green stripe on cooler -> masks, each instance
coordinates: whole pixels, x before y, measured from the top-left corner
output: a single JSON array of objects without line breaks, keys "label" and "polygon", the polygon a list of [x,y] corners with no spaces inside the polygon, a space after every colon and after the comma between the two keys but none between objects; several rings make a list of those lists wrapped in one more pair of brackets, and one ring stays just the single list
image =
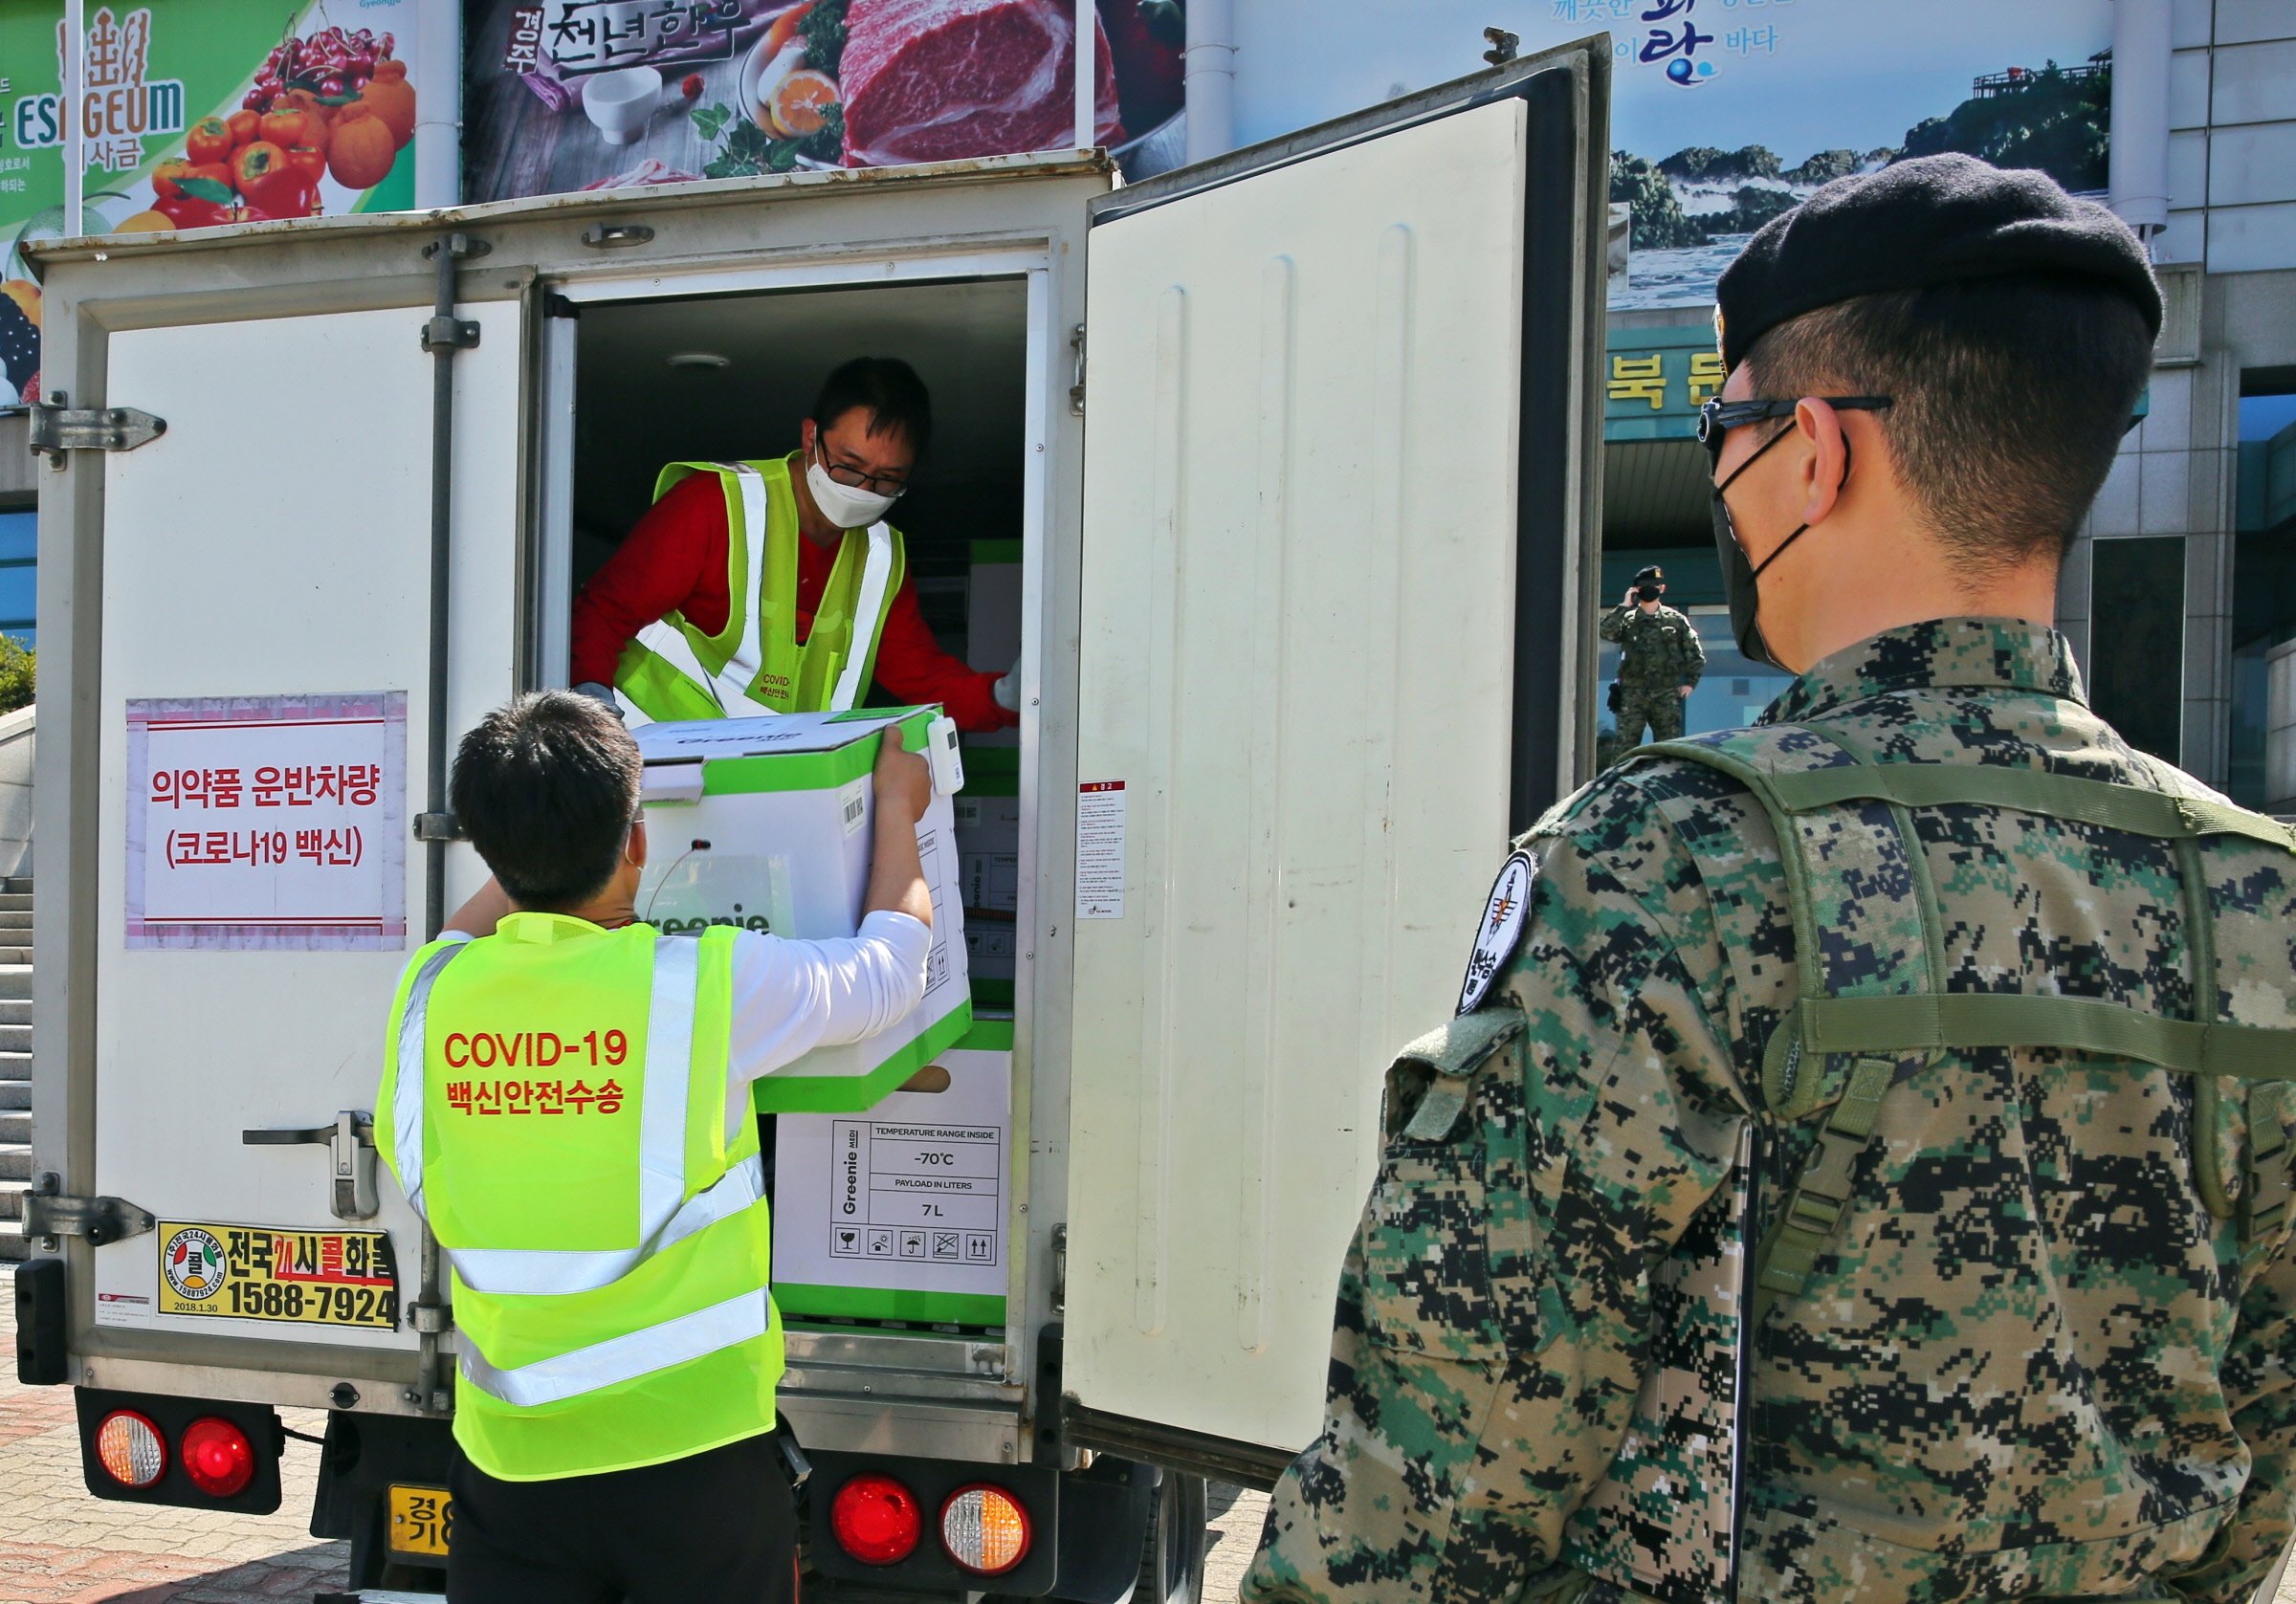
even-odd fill
[{"label": "green stripe on cooler", "polygon": [[849,1287],[777,1282],[771,1291],[787,1323],[803,1323],[807,1316],[828,1319],[896,1320],[913,1323],[964,1325],[996,1327],[1006,1323],[1006,1300],[1001,1296],[888,1288]]},{"label": "green stripe on cooler", "polygon": [[969,999],[931,1024],[920,1036],[893,1052],[888,1058],[863,1074],[843,1076],[775,1073],[753,1082],[753,1105],[760,1113],[830,1113],[865,1111],[879,1103],[940,1053],[960,1044],[973,1027]]}]

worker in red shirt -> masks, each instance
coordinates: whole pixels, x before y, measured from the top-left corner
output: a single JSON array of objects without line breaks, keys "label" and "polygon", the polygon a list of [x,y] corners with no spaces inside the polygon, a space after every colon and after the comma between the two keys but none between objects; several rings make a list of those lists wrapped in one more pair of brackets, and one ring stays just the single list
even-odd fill
[{"label": "worker in red shirt", "polygon": [[641,722],[849,709],[860,703],[872,680],[904,703],[940,703],[962,730],[986,732],[1018,723],[1017,672],[976,671],[940,649],[921,616],[900,533],[883,520],[905,488],[932,429],[929,395],[909,363],[863,357],[831,373],[801,430],[801,449],[783,460],[670,464],[657,478],[654,504],[574,601],[571,670],[576,687]]}]

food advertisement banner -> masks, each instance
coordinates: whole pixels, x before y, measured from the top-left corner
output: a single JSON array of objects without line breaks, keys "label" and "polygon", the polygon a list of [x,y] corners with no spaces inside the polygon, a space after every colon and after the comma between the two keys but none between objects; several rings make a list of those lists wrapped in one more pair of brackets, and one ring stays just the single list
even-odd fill
[{"label": "food advertisement banner", "polygon": [[1829,180],[1914,155],[1961,150],[2004,166],[2042,166],[2074,191],[2105,189],[2113,16],[2108,0],[1236,0],[1236,139],[1248,144],[1458,77],[1481,67],[1487,26],[1516,33],[1524,55],[1605,31],[1613,38],[1612,203],[1631,209],[1628,271],[1611,281],[1614,308],[1711,302],[1714,282],[1753,231]]},{"label": "food advertisement banner", "polygon": [[[475,201],[840,166],[888,165],[1071,147],[1075,143],[1075,0],[475,0],[465,31],[466,200]],[[1183,16],[1180,0],[1102,0],[1093,54],[1098,142],[1131,164],[1175,165],[1180,129]]]},{"label": "food advertisement banner", "polygon": [[198,228],[243,220],[411,207],[415,91],[408,79],[416,0],[326,0],[292,7],[252,5],[243,0],[148,0],[137,6],[83,3],[84,74],[78,119],[84,214],[77,227],[66,226],[63,181],[71,118],[65,102],[64,11],[55,0],[8,0],[0,6],[0,405],[38,399],[40,297],[17,248],[26,240],[71,234]]}]

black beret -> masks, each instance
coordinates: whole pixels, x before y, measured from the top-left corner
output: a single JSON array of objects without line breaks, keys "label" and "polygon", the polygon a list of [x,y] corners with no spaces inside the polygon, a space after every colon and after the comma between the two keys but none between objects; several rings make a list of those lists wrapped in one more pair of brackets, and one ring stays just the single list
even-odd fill
[{"label": "black beret", "polygon": [[2145,249],[2128,227],[2103,205],[2074,198],[2041,170],[1998,168],[1965,154],[1946,154],[1900,162],[1875,172],[1835,180],[1762,228],[1719,278],[1717,319],[1725,365],[1733,370],[1761,334],[1794,317],[1853,297],[1950,282],[2025,274],[2088,276],[2126,295],[2142,312],[2153,336],[2160,330],[2163,304]]},{"label": "black beret", "polygon": [[1649,565],[1641,569],[1635,574],[1632,582],[1638,585],[1645,583],[1660,583],[1665,582],[1661,568],[1656,565]]}]

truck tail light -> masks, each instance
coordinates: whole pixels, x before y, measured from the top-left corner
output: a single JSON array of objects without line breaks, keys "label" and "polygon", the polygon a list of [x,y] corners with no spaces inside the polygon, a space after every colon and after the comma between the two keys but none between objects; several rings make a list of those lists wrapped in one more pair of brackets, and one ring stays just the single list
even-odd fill
[{"label": "truck tail light", "polygon": [[890,1565],[905,1559],[916,1549],[923,1529],[920,1505],[910,1488],[893,1477],[872,1473],[853,1477],[839,1489],[831,1504],[829,1523],[833,1536],[847,1554],[866,1564]]},{"label": "truck tail light", "polygon": [[179,1447],[185,1473],[201,1491],[216,1498],[230,1498],[245,1490],[256,1472],[255,1455],[247,1437],[236,1425],[212,1416],[194,1420],[184,1432]]},{"label": "truck tail light", "polygon": [[159,1483],[167,1466],[167,1443],[153,1420],[135,1411],[119,1410],[105,1417],[95,1434],[98,1458],[105,1471],[123,1486],[141,1491]]},{"label": "truck tail light", "polygon": [[939,1524],[942,1544],[951,1560],[966,1571],[984,1576],[1000,1575],[1017,1567],[1027,1554],[1031,1535],[1028,1516],[1018,1499],[1003,1488],[982,1483],[958,1488],[942,1505]]}]

